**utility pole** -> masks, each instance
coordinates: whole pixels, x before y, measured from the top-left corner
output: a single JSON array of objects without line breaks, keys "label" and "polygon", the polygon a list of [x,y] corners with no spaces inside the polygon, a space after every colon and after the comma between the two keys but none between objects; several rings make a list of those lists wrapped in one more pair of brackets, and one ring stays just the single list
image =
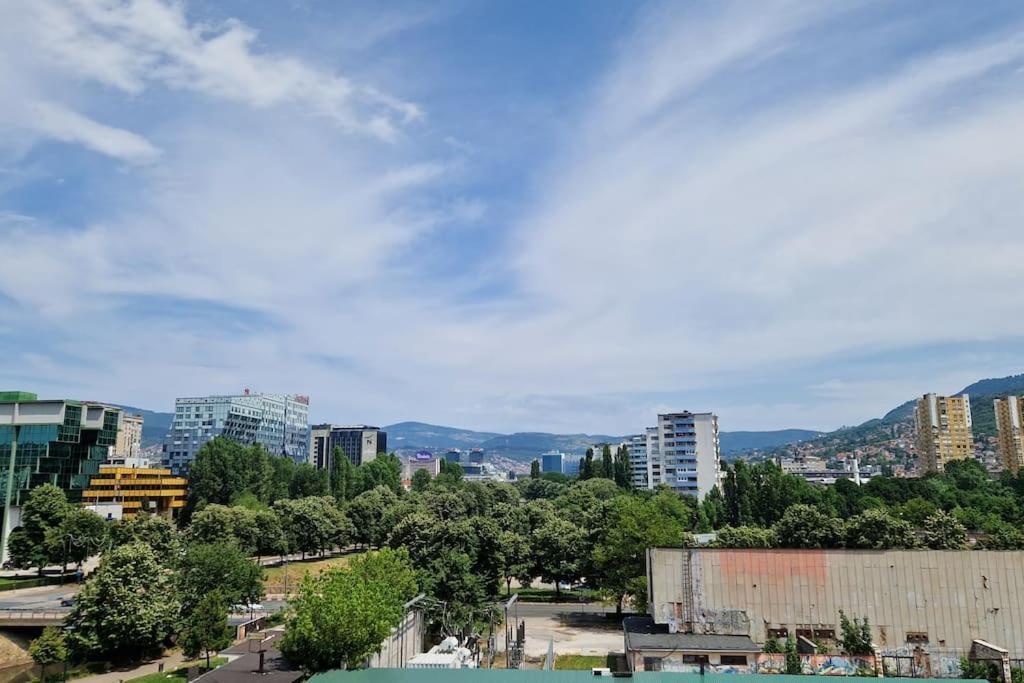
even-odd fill
[{"label": "utility pole", "polygon": [[8,543],[11,526],[10,518],[11,514],[11,501],[13,494],[13,489],[17,449],[20,432],[20,425],[12,425],[13,437],[7,471],[7,481],[2,528],[0,532],[0,566],[8,560]]}]

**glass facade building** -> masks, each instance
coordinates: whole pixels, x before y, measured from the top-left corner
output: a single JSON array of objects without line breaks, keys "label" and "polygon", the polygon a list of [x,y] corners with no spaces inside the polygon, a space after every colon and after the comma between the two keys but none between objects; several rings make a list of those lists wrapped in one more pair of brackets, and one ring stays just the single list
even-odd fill
[{"label": "glass facade building", "polygon": [[378,454],[387,452],[387,433],[374,426],[366,425],[356,425],[342,426],[329,424],[313,425],[310,452],[310,462],[319,469],[331,469],[334,449],[339,447],[353,465],[358,466],[375,458]]},{"label": "glass facade building", "polygon": [[176,475],[185,474],[200,448],[213,437],[222,436],[243,445],[262,444],[271,455],[288,457],[299,463],[309,461],[308,396],[250,393],[246,390],[242,395],[233,395],[181,398],[176,399],[175,414],[163,446],[163,464]]},{"label": "glass facade building", "polygon": [[4,501],[1,549],[5,559],[7,534],[20,523],[20,507],[25,501],[30,490],[43,484],[53,484],[65,491],[70,502],[78,503],[92,476],[96,475],[116,442],[120,420],[120,410],[101,404],[68,400],[39,400],[35,394],[24,392],[0,392],[0,494]]}]

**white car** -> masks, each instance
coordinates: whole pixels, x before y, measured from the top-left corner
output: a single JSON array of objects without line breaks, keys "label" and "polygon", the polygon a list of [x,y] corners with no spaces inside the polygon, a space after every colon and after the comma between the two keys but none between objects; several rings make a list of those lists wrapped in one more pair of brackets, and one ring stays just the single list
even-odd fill
[{"label": "white car", "polygon": [[241,613],[253,611],[260,611],[264,610],[264,606],[259,603],[254,603],[250,604],[237,604],[231,606],[231,613]]}]

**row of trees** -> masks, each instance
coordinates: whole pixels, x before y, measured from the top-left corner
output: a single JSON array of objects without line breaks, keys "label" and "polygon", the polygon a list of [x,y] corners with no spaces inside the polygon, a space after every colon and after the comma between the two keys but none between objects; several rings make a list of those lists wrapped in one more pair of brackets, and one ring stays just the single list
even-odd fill
[{"label": "row of trees", "polygon": [[727,467],[721,491],[712,491],[699,506],[696,531],[724,530],[719,541],[731,547],[811,547],[902,548],[925,547],[945,549],[964,548],[967,530],[984,534],[979,547],[994,549],[1024,549],[1024,477],[1005,474],[997,478],[990,475],[981,464],[971,459],[949,463],[944,472],[917,479],[877,477],[860,486],[844,479],[829,487],[814,486],[799,477],[784,474],[773,461],[750,465],[741,461]]},{"label": "row of trees", "polygon": [[289,458],[271,455],[259,444],[247,448],[225,438],[218,437],[210,441],[201,448],[190,467],[189,498],[182,521],[189,521],[193,513],[209,504],[236,505],[258,509],[281,500],[328,496],[338,502],[346,501],[369,489],[385,486],[397,492],[401,487],[402,464],[396,455],[381,454],[371,461],[355,467],[339,447],[333,451],[330,468],[321,471],[307,463],[297,464]]}]

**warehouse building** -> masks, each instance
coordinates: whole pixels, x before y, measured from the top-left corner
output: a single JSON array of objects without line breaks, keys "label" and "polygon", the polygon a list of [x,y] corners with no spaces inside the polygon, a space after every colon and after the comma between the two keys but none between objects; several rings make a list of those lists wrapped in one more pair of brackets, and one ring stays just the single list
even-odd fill
[{"label": "warehouse building", "polygon": [[1012,658],[1020,658],[1024,649],[1024,551],[910,551],[676,549],[649,549],[647,557],[649,613],[655,622],[674,632],[748,636],[760,645],[769,637],[803,636],[814,641],[835,641],[840,633],[840,610],[850,617],[869,619],[874,643],[880,655],[892,657],[931,654],[931,670],[940,675],[954,675],[959,657],[968,655],[975,641],[984,641],[1008,650]]}]

